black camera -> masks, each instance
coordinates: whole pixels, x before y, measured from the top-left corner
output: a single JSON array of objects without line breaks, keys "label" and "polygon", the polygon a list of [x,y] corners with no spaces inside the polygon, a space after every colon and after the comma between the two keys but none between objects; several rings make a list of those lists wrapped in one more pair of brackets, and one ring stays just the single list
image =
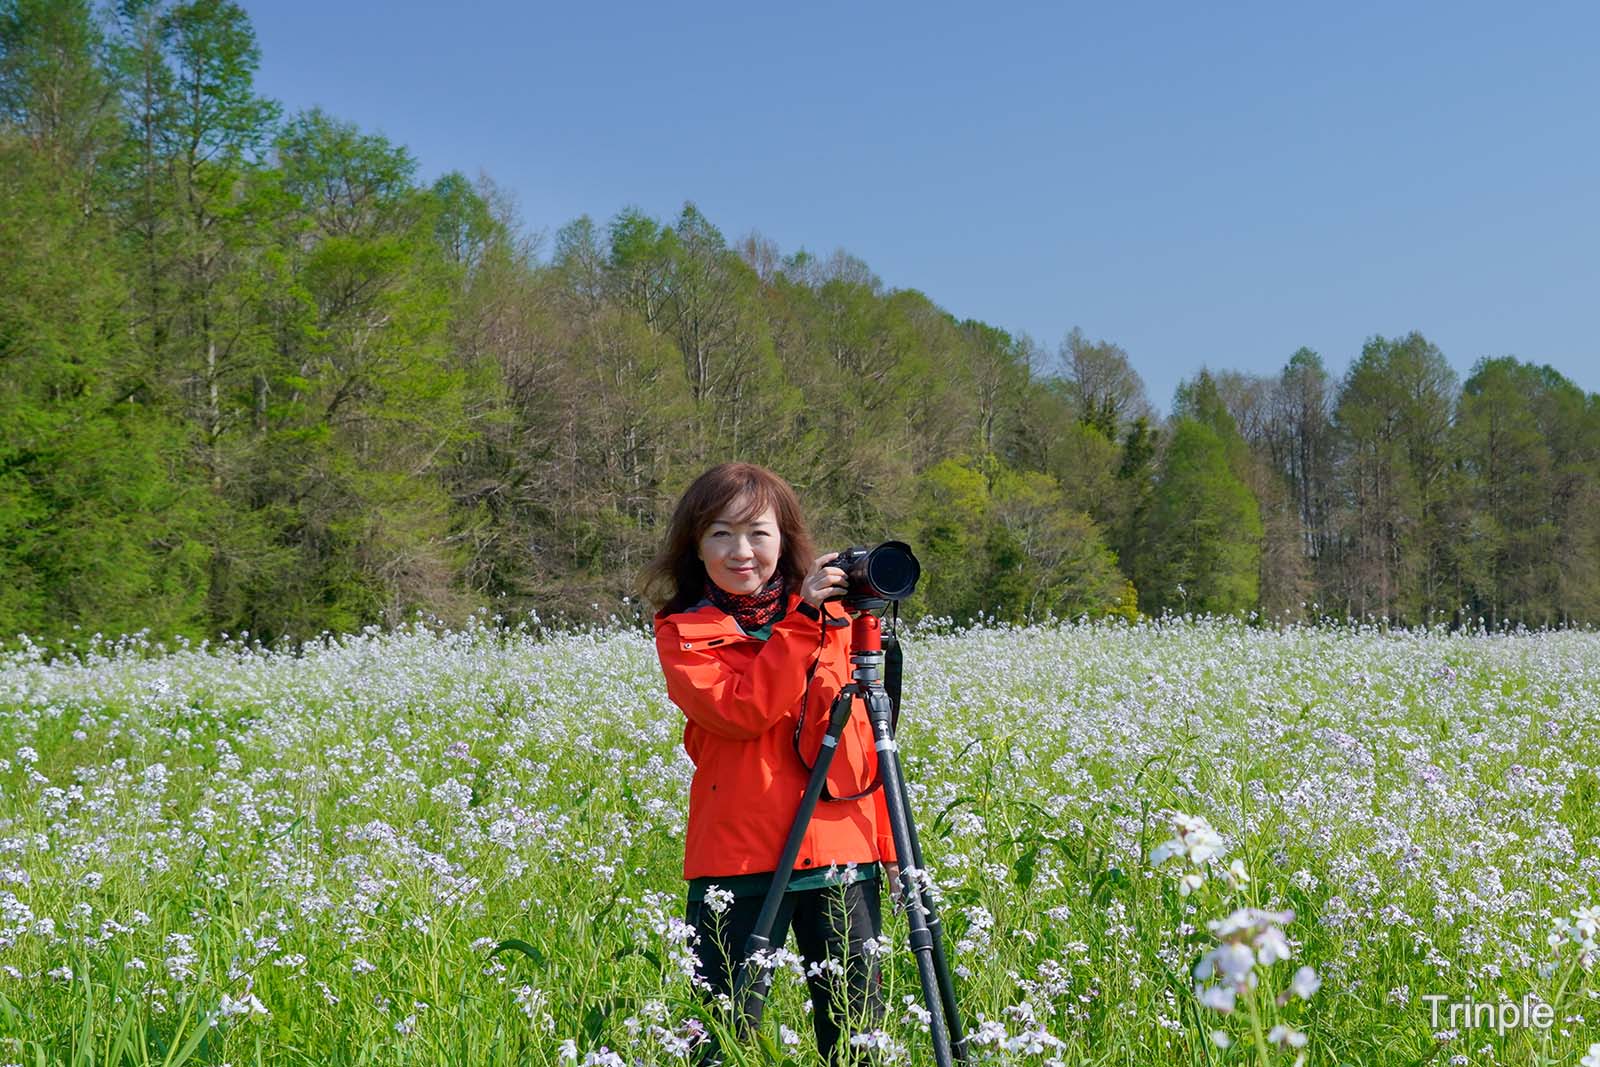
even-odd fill
[{"label": "black camera", "polygon": [[842,551],[826,565],[841,568],[845,573],[849,585],[842,598],[846,605],[864,607],[879,602],[898,602],[912,595],[920,575],[920,565],[909,546],[900,541],[886,541],[872,548],[852,546]]}]

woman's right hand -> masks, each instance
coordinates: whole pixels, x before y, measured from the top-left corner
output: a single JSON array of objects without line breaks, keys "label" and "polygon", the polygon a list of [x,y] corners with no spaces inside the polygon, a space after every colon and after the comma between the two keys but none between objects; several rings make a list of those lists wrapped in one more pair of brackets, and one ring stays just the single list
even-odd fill
[{"label": "woman's right hand", "polygon": [[814,608],[820,611],[825,601],[843,594],[847,589],[846,575],[841,568],[826,566],[827,563],[837,557],[838,552],[831,552],[816,558],[810,572],[806,575],[801,584],[800,593],[803,600]]}]

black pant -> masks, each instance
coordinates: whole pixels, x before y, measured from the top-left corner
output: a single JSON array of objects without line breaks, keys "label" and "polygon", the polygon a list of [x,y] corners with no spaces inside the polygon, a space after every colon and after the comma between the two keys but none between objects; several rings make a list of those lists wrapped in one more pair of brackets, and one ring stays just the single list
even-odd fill
[{"label": "black pant", "polygon": [[[769,940],[773,949],[784,947],[792,924],[799,951],[809,970],[811,964],[831,959],[845,970],[841,976],[829,968],[807,979],[812,999],[812,1020],[817,1047],[830,1065],[867,1060],[839,1046],[845,1024],[877,1026],[884,1013],[880,971],[876,957],[865,953],[863,942],[881,937],[880,881],[876,879],[785,894]],[[731,994],[734,971],[763,904],[762,896],[737,897],[719,916],[701,901],[688,904],[687,921],[700,936],[696,949],[700,962],[697,973],[708,985],[707,1000],[714,1000],[718,994]],[[700,1052],[700,1063],[721,1062],[714,1040]],[[836,992],[845,992],[845,1004],[839,1004]]]}]

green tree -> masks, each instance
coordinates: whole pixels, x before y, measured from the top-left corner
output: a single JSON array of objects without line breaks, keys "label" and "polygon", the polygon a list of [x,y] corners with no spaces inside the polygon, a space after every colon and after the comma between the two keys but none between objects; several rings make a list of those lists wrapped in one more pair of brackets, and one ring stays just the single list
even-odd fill
[{"label": "green tree", "polygon": [[126,289],[115,268],[114,244],[95,217],[83,215],[74,183],[61,181],[57,160],[0,129],[0,201],[10,217],[0,234],[0,368],[0,560],[0,633],[63,634],[73,626],[116,633],[147,629],[159,634],[204,632],[202,561],[195,551],[201,523],[172,472],[182,429],[151,405],[127,346]]},{"label": "green tree", "polygon": [[1334,416],[1341,444],[1346,543],[1343,598],[1350,612],[1422,620],[1432,610],[1450,610],[1457,589],[1450,573],[1448,542],[1452,538],[1451,425],[1457,391],[1455,375],[1439,350],[1416,332],[1395,341],[1376,336],[1367,343],[1343,382]]},{"label": "green tree", "polygon": [[466,372],[445,344],[457,266],[439,237],[448,205],[414,186],[414,163],[405,151],[314,110],[292,120],[278,141],[282,188],[294,203],[299,232],[289,266],[290,284],[304,294],[309,319],[282,334],[262,450],[274,458],[258,481],[258,494],[279,512],[277,541],[294,546],[298,559],[293,592],[250,589],[249,599],[263,629],[303,631],[332,621],[341,627],[375,616],[394,623],[419,606],[455,613],[462,560],[455,541],[444,467],[471,432],[463,407]]},{"label": "green tree", "polygon": [[1339,563],[1339,544],[1333,523],[1334,506],[1333,431],[1331,419],[1332,387],[1320,356],[1308,348],[1300,348],[1290,358],[1280,375],[1272,398],[1265,443],[1273,467],[1284,474],[1299,518],[1304,555],[1310,566],[1314,587],[1326,590],[1336,585],[1332,571]]},{"label": "green tree", "polygon": [[1268,397],[1276,383],[1235,372],[1212,373],[1206,369],[1180,386],[1175,399],[1174,416],[1192,418],[1211,428],[1223,443],[1230,469],[1257,501],[1262,530],[1257,606],[1268,618],[1279,619],[1300,614],[1300,605],[1310,593],[1311,581],[1301,525],[1283,474],[1273,461],[1267,443],[1271,419]]},{"label": "green tree", "polygon": [[1191,418],[1178,418],[1162,458],[1152,501],[1148,537],[1136,579],[1142,610],[1229,613],[1250,609],[1257,601],[1262,530],[1257,501],[1229,465],[1227,444],[1212,427]]},{"label": "green tree", "polygon": [[923,565],[923,577],[911,607],[919,613],[948,617],[961,621],[972,620],[984,606],[985,570],[980,566],[989,500],[988,486],[984,474],[967,459],[946,459],[924,470],[920,478],[913,524],[914,547]]},{"label": "green tree", "polygon": [[989,583],[1001,615],[1014,621],[1035,621],[1051,617],[1098,617],[1115,610],[1126,584],[1092,519],[1085,512],[1071,507],[1056,481],[1045,473],[1000,471],[990,492]]},{"label": "green tree", "polygon": [[1069,506],[1054,478],[1040,472],[1015,472],[1002,467],[991,457],[980,462],[965,457],[941,461],[922,472],[913,527],[925,577],[912,608],[964,622],[983,614],[1014,622],[1087,614],[1095,618],[1116,610],[1126,584],[1095,526],[1086,514]]},{"label": "green tree", "polygon": [[1092,341],[1075,326],[1062,342],[1059,352],[1063,375],[1071,387],[1074,407],[1080,420],[1095,426],[1109,439],[1123,434],[1136,419],[1150,417],[1151,411],[1142,379],[1133,368],[1127,354],[1121,347],[1106,341]]},{"label": "green tree", "polygon": [[116,151],[120,137],[115,86],[105,73],[102,62],[107,42],[87,0],[3,0],[0,4],[0,122],[16,131],[69,189],[80,209],[87,212],[94,203],[104,160]]},{"label": "green tree", "polygon": [[1464,471],[1464,505],[1471,513],[1466,535],[1457,542],[1458,566],[1468,610],[1493,625],[1514,621],[1532,626],[1561,624],[1584,612],[1595,581],[1597,522],[1589,505],[1594,482],[1593,445],[1584,430],[1585,398],[1580,390],[1556,371],[1507,357],[1480,360],[1464,385],[1453,437]]}]

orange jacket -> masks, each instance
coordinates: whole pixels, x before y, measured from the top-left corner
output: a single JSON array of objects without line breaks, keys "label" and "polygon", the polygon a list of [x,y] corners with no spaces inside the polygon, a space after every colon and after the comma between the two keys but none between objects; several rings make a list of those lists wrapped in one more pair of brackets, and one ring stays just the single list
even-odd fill
[{"label": "orange jacket", "polygon": [[[684,869],[685,879],[774,871],[810,775],[794,751],[794,731],[804,705],[805,729],[800,745],[807,761],[814,764],[835,695],[849,679],[849,621],[836,603],[828,602],[826,637],[817,614],[791,593],[786,612],[765,642],[746,635],[734,618],[708,602],[684,612],[655,616],[656,644],[670,699],[685,713],[684,746],[696,769],[691,783]],[[836,864],[893,861],[895,854],[882,788],[853,801],[818,801],[795,864],[796,873]],[[829,794],[848,797],[876,781],[877,757],[865,707],[857,700],[831,764],[827,780]],[[806,673],[822,653],[808,691]]]}]

